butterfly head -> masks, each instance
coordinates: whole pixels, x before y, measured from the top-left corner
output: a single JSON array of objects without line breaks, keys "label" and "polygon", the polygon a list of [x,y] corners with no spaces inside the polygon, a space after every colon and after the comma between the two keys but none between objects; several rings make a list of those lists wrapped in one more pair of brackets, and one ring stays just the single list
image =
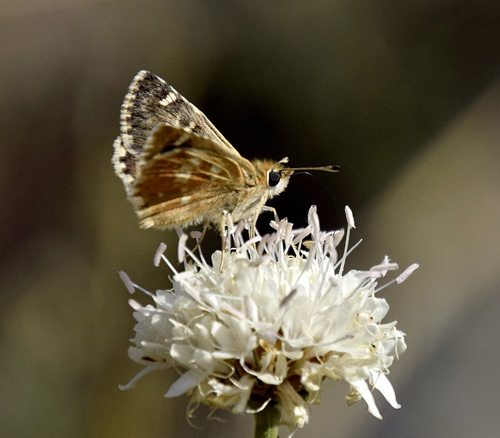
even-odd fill
[{"label": "butterfly head", "polygon": [[280,163],[275,163],[267,172],[266,178],[267,186],[267,190],[270,198],[271,198],[279,194],[285,190],[289,183],[290,177],[293,173],[293,170],[285,167]]},{"label": "butterfly head", "polygon": [[290,177],[293,172],[291,169],[285,167],[282,162],[278,162],[267,160],[255,160],[253,163],[258,173],[259,186],[266,188],[265,189],[268,199],[272,198],[283,192],[288,185]]},{"label": "butterfly head", "polygon": [[291,175],[298,171],[321,170],[335,173],[340,171],[340,166],[334,166],[313,167],[291,168],[285,166],[288,162],[288,158],[286,157],[278,162],[270,161],[254,161],[255,166],[260,172],[260,176],[261,184],[265,186],[267,193],[269,199],[283,192],[286,188],[288,186]]}]

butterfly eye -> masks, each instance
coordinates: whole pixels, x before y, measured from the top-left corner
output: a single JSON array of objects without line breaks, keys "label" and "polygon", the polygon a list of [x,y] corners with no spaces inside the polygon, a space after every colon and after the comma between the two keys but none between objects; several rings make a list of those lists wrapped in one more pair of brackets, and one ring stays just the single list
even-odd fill
[{"label": "butterfly eye", "polygon": [[268,185],[272,187],[276,186],[280,182],[281,176],[282,175],[278,172],[274,171],[270,171],[268,175]]}]

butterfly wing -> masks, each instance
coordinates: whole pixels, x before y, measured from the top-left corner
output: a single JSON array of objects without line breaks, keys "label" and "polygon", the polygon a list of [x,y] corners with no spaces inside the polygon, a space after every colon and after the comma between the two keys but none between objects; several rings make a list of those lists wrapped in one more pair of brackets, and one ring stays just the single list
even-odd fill
[{"label": "butterfly wing", "polygon": [[122,180],[129,196],[136,177],[140,158],[151,132],[157,125],[161,124],[183,129],[198,136],[207,138],[218,144],[219,148],[232,155],[241,156],[207,118],[204,114],[182,96],[172,87],[159,77],[147,71],[143,70],[136,75],[130,85],[121,108],[120,122],[121,126],[121,131],[114,143],[113,163],[115,168],[115,172]]},{"label": "butterfly wing", "polygon": [[151,133],[138,162],[136,179],[131,187],[131,197],[136,209],[142,227],[167,228],[207,221],[218,223],[221,218],[221,212],[225,209],[231,211],[233,206],[238,204],[238,197],[244,189],[254,187],[257,183],[256,171],[252,163],[242,157],[232,149],[228,149],[222,144],[209,138],[199,136],[188,130],[168,125],[158,125]]}]

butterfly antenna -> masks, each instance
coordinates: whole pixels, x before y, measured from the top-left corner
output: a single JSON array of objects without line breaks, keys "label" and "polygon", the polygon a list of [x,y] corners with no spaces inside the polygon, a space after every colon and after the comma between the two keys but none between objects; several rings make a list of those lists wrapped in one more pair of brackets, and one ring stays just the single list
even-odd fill
[{"label": "butterfly antenna", "polygon": [[289,169],[295,172],[296,171],[309,171],[311,170],[316,171],[316,170],[329,172],[333,173],[337,173],[341,171],[341,167],[338,165],[329,165],[331,166],[311,167],[290,168]]}]

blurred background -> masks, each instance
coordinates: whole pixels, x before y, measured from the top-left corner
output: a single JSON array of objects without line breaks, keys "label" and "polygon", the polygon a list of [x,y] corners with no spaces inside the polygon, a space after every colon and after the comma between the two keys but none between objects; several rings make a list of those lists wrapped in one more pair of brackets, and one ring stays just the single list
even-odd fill
[{"label": "blurred background", "polygon": [[[252,436],[253,417],[223,415],[227,423],[206,420],[208,410],[200,409],[193,429],[185,420],[187,397],[170,400],[162,398],[176,373],[146,376],[134,390],[120,392],[117,385],[126,383],[142,368],[128,359],[127,350],[134,326],[128,295],[116,272],[122,268],[138,283],[151,290],[169,287],[168,271],[152,267],[152,257],[160,241],[175,244],[175,233],[138,230],[134,213],[111,166],[112,144],[119,131],[120,104],[135,73],[145,68],[164,78],[210,118],[245,157],[289,158],[292,166],[341,164],[342,173],[294,177],[287,191],[271,203],[282,216],[302,225],[310,204],[317,204],[324,229],[344,227],[344,205],[353,208],[357,227],[352,241],[364,240],[349,260],[349,268],[363,269],[379,263],[386,253],[403,268],[417,261],[422,267],[402,285],[383,290],[391,308],[387,321],[398,320],[398,328],[407,333],[408,351],[392,366],[390,378],[403,409],[394,410],[376,393],[383,421],[372,418],[362,401],[349,408],[344,401],[348,385],[326,383],[322,406],[313,407],[310,424],[296,433],[295,437],[450,437],[495,436],[499,435],[500,235],[500,3],[486,0],[384,1],[210,0],[116,1],[86,0],[3,0],[0,12],[0,258],[1,291],[0,326],[0,436],[5,437],[207,437]],[[217,246],[219,237],[212,235],[207,242]]]}]

